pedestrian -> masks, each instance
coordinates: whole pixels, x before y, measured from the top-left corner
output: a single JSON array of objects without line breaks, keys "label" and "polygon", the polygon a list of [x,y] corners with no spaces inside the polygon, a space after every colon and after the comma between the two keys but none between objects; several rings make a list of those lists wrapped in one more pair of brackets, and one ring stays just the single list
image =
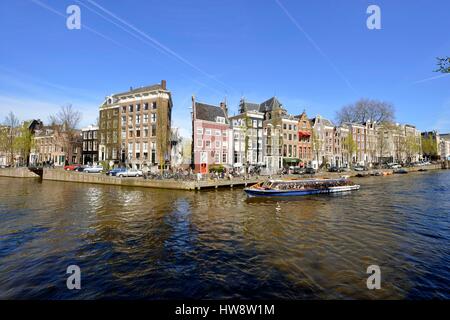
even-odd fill
[{"label": "pedestrian", "polygon": [[148,166],[145,162],[142,169],[143,174],[143,178],[146,179],[148,178],[148,174],[149,170]]}]

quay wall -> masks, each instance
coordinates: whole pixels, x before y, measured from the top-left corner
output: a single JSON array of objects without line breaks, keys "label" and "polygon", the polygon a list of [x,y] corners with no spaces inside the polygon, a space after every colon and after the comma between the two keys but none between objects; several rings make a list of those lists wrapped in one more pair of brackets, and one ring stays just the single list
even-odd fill
[{"label": "quay wall", "polygon": [[196,181],[188,181],[184,182],[164,180],[146,180],[141,177],[137,178],[128,177],[126,178],[120,178],[108,176],[104,174],[97,174],[77,172],[60,170],[61,169],[44,169],[43,176],[43,180],[63,181],[67,182],[86,183],[109,185],[155,188],[186,190],[195,190],[197,185]]},{"label": "quay wall", "polygon": [[2,168],[4,169],[0,169],[0,176],[5,177],[24,178],[39,178],[41,177],[37,174],[27,169],[29,168]]},{"label": "quay wall", "polygon": [[[61,169],[45,168],[43,172],[42,180],[48,180],[81,183],[87,183],[122,186],[140,187],[179,190],[197,190],[210,188],[239,187],[248,186],[268,178],[263,176],[256,178],[252,178],[248,180],[241,179],[225,180],[182,181],[166,180],[155,180],[139,178],[120,178],[107,176],[104,174],[94,174],[69,171],[65,171]],[[351,171],[342,173],[322,172],[315,175],[295,175],[283,176],[288,179],[317,178],[337,178],[343,175],[348,175],[353,177],[359,174],[368,175],[371,171],[360,172]],[[39,175],[30,171],[26,168],[8,168],[6,169],[0,169],[0,176],[8,177],[27,178],[39,178]],[[418,171],[422,169],[433,170],[444,168],[443,164],[437,164],[427,166],[406,168],[407,171],[412,172]],[[392,170],[383,169],[374,171],[383,171],[392,172]]]}]

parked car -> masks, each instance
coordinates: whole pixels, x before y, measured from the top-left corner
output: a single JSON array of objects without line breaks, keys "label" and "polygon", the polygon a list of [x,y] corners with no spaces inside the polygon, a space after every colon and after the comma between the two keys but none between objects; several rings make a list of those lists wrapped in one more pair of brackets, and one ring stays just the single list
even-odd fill
[{"label": "parked car", "polygon": [[363,166],[356,166],[352,169],[355,171],[364,171],[367,169]]},{"label": "parked car", "polygon": [[103,170],[103,166],[98,165],[96,166],[92,166],[84,168],[83,172],[90,173],[101,173]]},{"label": "parked car", "polygon": [[334,166],[333,166],[329,168],[328,171],[329,172],[341,172],[341,168]]},{"label": "parked car", "polygon": [[88,167],[84,165],[80,165],[80,166],[74,169],[74,171],[81,172],[83,172],[85,168],[86,168]]},{"label": "parked car", "polygon": [[141,170],[131,169],[127,169],[124,171],[118,172],[116,175],[116,176],[121,178],[124,177],[138,177],[143,175]]},{"label": "parked car", "polygon": [[68,165],[64,166],[64,170],[71,171],[73,171],[76,170],[79,166],[80,168],[80,164],[70,164],[72,165]]},{"label": "parked car", "polygon": [[119,173],[121,172],[125,172],[128,170],[125,168],[116,168],[109,170],[106,174],[111,176],[115,176]]},{"label": "parked car", "polygon": [[314,174],[316,173],[316,169],[309,167],[305,169],[304,173],[307,174]]},{"label": "parked car", "polygon": [[300,174],[304,172],[304,169],[298,166],[293,166],[289,167],[290,172],[293,174]]},{"label": "parked car", "polygon": [[400,164],[396,163],[389,163],[387,164],[388,168],[393,169],[398,169],[402,167]]}]

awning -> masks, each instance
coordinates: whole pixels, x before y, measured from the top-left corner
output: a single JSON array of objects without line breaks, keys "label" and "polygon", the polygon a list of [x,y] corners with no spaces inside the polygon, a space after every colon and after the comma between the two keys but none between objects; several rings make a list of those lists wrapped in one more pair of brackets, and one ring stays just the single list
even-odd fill
[{"label": "awning", "polygon": [[311,135],[311,133],[307,131],[305,131],[299,130],[298,133],[300,138],[303,137],[310,137]]},{"label": "awning", "polygon": [[294,158],[287,157],[283,158],[283,161],[286,163],[297,163],[301,160],[298,158]]}]

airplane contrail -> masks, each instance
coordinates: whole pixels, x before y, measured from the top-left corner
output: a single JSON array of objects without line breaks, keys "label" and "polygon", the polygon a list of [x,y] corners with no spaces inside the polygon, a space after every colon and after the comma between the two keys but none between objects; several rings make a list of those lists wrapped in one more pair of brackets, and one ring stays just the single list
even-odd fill
[{"label": "airplane contrail", "polygon": [[144,38],[148,40],[174,58],[184,63],[194,69],[200,73],[213,80],[225,87],[229,88],[235,91],[237,91],[231,87],[218,79],[212,75],[206,72],[191,62],[186,59],[176,52],[149,35],[115,14],[107,9],[98,4],[92,0],[86,0],[91,4],[105,13],[123,24]]},{"label": "airplane contrail", "polygon": [[306,38],[315,49],[328,63],[335,72],[346,84],[350,89],[356,93],[358,92],[356,90],[350,82],[337,67],[325,53],[313,39],[290,13],[281,3],[279,0],[275,0],[276,3],[296,27]]},{"label": "airplane contrail", "polygon": [[[85,24],[83,24],[83,28],[105,39],[106,40],[110,41],[119,46],[123,48],[130,49],[128,50],[135,51],[132,49],[127,47],[111,38],[110,38],[94,29]],[[31,1],[37,5],[55,14],[64,18],[65,19],[67,19],[67,16],[51,7],[45,4],[38,0],[29,0]]]},{"label": "airplane contrail", "polygon": [[448,73],[446,74],[439,75],[437,76],[431,77],[416,81],[413,82],[413,84],[417,84],[426,82],[441,78],[445,77],[450,76],[450,73]]}]

